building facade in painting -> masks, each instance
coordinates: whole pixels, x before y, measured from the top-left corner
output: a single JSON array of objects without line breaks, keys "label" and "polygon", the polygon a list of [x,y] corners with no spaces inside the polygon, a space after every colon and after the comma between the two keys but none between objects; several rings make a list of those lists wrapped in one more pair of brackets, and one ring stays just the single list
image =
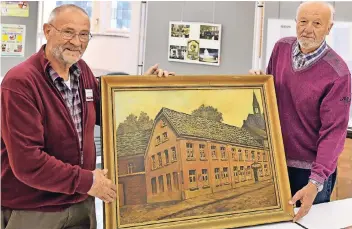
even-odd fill
[{"label": "building facade in painting", "polygon": [[151,130],[145,130],[122,134],[117,134],[117,144],[118,166],[118,176],[119,204],[120,206],[129,205],[143,204],[147,203],[146,194],[146,180],[145,176],[144,155],[148,142]]},{"label": "building facade in painting", "polygon": [[155,118],[153,127],[145,154],[145,168],[146,198],[148,203],[162,202],[176,200],[183,200],[198,196],[236,188],[246,185],[252,184],[273,178],[269,166],[270,157],[268,152],[261,141],[257,141],[246,128],[241,128],[215,121],[179,112],[166,108],[162,108]]}]

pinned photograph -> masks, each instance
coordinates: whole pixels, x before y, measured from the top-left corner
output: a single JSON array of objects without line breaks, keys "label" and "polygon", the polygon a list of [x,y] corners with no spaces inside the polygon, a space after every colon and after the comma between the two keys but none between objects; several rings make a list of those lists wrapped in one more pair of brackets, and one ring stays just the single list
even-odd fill
[{"label": "pinned photograph", "polygon": [[187,48],[186,46],[182,46],[170,45],[170,59],[173,59],[184,60],[186,52],[187,52]]},{"label": "pinned photograph", "polygon": [[219,40],[219,27],[217,26],[204,25],[200,25],[200,39],[215,40]]},{"label": "pinned photograph", "polygon": [[204,48],[200,48],[200,52],[199,61],[201,62],[214,63],[218,63],[218,59],[219,57],[218,53],[218,49],[212,49]]},{"label": "pinned photograph", "polygon": [[198,60],[199,58],[199,41],[194,40],[190,40],[189,42],[188,40],[188,47],[187,54],[187,58],[191,60]]},{"label": "pinned photograph", "polygon": [[171,37],[188,38],[189,38],[190,29],[190,25],[173,24],[171,26]]},{"label": "pinned photograph", "polygon": [[17,49],[14,50],[14,52],[22,52],[22,45],[17,45]]}]

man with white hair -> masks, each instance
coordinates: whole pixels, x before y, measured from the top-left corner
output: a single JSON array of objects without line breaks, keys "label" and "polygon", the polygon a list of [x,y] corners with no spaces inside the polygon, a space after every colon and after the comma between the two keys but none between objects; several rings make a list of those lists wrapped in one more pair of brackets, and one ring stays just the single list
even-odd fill
[{"label": "man with white hair", "polygon": [[[100,94],[97,81],[87,64],[81,59],[91,37],[89,17],[84,10],[74,5],[63,5],[54,9],[48,22],[43,27],[47,42],[40,51],[10,70],[3,79],[1,91],[1,183],[1,228],[12,229],[52,229],[73,228],[77,229],[96,228],[96,220],[94,204],[94,197],[98,197],[106,203],[110,203],[116,200],[116,185],[106,177],[107,170],[94,169],[96,156],[94,141],[94,126],[100,123]],[[144,74],[163,76],[171,74],[155,65]]]},{"label": "man with white hair", "polygon": [[[329,4],[324,2],[304,2],[297,8],[296,31],[297,37],[288,37],[280,39],[275,45],[270,58],[266,73],[274,76],[275,88],[288,169],[291,191],[293,197],[289,202],[301,208],[294,218],[294,222],[306,215],[313,204],[328,202],[334,187],[336,176],[337,160],[343,149],[346,136],[349,117],[349,112],[351,101],[351,75],[345,62],[337,53],[326,44],[325,38],[329,33],[333,25],[334,8]],[[261,71],[251,70],[250,74],[263,74]]]}]

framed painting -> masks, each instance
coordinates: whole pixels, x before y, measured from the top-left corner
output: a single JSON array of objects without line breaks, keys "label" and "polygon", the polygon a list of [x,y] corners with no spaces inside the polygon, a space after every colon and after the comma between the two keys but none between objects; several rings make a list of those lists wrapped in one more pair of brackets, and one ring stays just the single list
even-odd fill
[{"label": "framed painting", "polygon": [[102,145],[103,167],[109,169],[108,177],[116,183],[118,195],[117,200],[110,204],[104,204],[104,223],[106,229],[127,228],[132,229],[161,228],[170,229],[193,228],[230,228],[292,220],[294,215],[293,208],[287,203],[291,197],[273,80],[271,76],[229,75],[231,76],[174,76],[163,78],[144,76],[101,76],[102,106]]}]

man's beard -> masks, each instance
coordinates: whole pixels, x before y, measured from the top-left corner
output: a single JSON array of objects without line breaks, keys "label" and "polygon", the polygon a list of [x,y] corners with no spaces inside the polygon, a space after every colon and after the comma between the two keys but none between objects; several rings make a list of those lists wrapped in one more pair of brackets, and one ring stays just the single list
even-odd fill
[{"label": "man's beard", "polygon": [[308,39],[304,39],[300,38],[302,39],[298,39],[298,41],[300,45],[301,48],[308,49],[308,50],[311,49],[317,48],[321,45],[322,41],[323,40],[319,41],[309,41]]},{"label": "man's beard", "polygon": [[57,58],[58,60],[66,65],[71,65],[75,63],[81,58],[82,54],[81,54],[77,57],[67,56],[69,55],[64,55],[64,50],[68,48],[72,50],[77,50],[81,51],[81,49],[73,47],[65,47],[62,45],[61,45],[53,48],[52,51],[53,56]]}]

